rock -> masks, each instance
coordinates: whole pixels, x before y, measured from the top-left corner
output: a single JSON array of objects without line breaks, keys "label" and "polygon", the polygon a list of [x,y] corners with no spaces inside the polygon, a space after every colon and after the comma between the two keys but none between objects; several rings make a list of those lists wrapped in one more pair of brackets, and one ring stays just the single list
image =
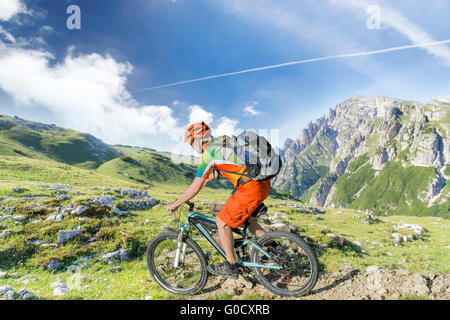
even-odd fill
[{"label": "rock", "polygon": [[82,205],[78,207],[74,210],[74,214],[78,215],[79,216],[83,214],[83,213],[89,209],[89,207],[84,205]]},{"label": "rock", "polygon": [[91,259],[95,257],[95,255],[92,255],[85,257],[75,261],[73,264],[73,265],[77,265],[81,263]]},{"label": "rock", "polygon": [[121,271],[123,269],[119,266],[117,266],[110,269],[110,271],[114,273],[117,272]]},{"label": "rock", "polygon": [[145,300],[149,301],[147,300],[152,300],[153,299],[152,296],[147,296],[143,299]]},{"label": "rock", "polygon": [[6,237],[12,234],[12,232],[11,232],[6,231],[1,234],[2,237]]},{"label": "rock", "polygon": [[4,272],[0,271],[0,279],[5,278],[6,278],[7,274],[7,272]]},{"label": "rock", "polygon": [[64,195],[59,195],[56,200],[59,201],[63,201],[68,200],[72,198],[70,195],[62,194]]},{"label": "rock", "polygon": [[66,288],[61,287],[57,287],[53,290],[53,294],[59,296],[61,296],[69,293],[70,291]]},{"label": "rock", "polygon": [[31,293],[27,293],[23,295],[21,299],[24,300],[33,300],[35,297],[35,295]]},{"label": "rock", "polygon": [[11,286],[0,286],[0,294],[4,294],[9,291],[13,290]]},{"label": "rock", "polygon": [[65,231],[61,230],[58,234],[58,240],[57,242],[58,246],[62,245],[70,240],[75,237],[81,234],[83,232],[80,230],[75,230]]},{"label": "rock", "polygon": [[118,250],[104,255],[102,257],[104,261],[109,262],[114,259],[115,260],[121,262],[119,261],[126,260],[127,258],[127,250],[126,250],[122,248]]},{"label": "rock", "polygon": [[110,207],[114,207],[114,198],[111,196],[101,196],[103,197],[98,197],[93,200],[92,203],[105,207],[106,206]]},{"label": "rock", "polygon": [[378,272],[381,269],[377,266],[373,265],[374,266],[370,266],[366,268],[366,273],[371,274]]},{"label": "rock", "polygon": [[65,264],[60,261],[55,259],[51,259],[50,263],[47,265],[47,269],[54,270],[62,268],[64,265]]},{"label": "rock", "polygon": [[16,215],[12,217],[14,218],[13,219],[16,221],[22,222],[22,221],[26,220],[26,217],[22,215]]},{"label": "rock", "polygon": [[442,275],[440,276],[436,276],[433,280],[431,288],[431,292],[434,293],[443,293],[447,291],[450,287],[450,276],[448,275]]},{"label": "rock", "polygon": [[125,216],[129,214],[129,212],[127,211],[121,211],[118,207],[114,207],[113,209],[113,213],[119,216]]},{"label": "rock", "polygon": [[6,291],[3,296],[2,299],[3,300],[11,300],[9,301],[15,300],[16,295],[15,291],[11,289],[11,290]]},{"label": "rock", "polygon": [[47,218],[46,221],[56,221],[60,222],[64,219],[64,215],[63,214],[59,214],[57,215],[52,215]]},{"label": "rock", "polygon": [[414,295],[423,296],[427,296],[430,292],[430,290],[428,286],[428,280],[424,277],[422,273],[419,272],[414,274],[410,276],[405,280],[403,285],[400,289],[403,294],[406,295],[410,294]]},{"label": "rock", "polygon": [[27,288],[22,288],[19,292],[19,299],[24,300],[30,300],[34,298],[35,297],[34,294],[30,293]]},{"label": "rock", "polygon": [[56,282],[52,282],[50,286],[52,287],[50,288],[67,288],[66,284],[64,283],[62,279],[58,279],[58,281]]},{"label": "rock", "polygon": [[287,231],[289,232],[295,230],[295,229],[296,228],[291,225],[280,223],[276,223],[278,224],[267,225],[269,226],[264,226],[263,229],[269,231],[277,231],[275,230],[283,231]]}]

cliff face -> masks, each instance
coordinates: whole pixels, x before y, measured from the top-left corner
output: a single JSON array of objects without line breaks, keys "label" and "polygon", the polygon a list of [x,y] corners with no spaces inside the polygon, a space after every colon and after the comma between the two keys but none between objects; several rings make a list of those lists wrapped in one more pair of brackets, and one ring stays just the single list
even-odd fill
[{"label": "cliff face", "polygon": [[449,177],[450,145],[448,135],[450,127],[450,98],[442,97],[435,98],[426,103],[421,103],[386,97],[368,97],[354,96],[329,110],[329,114],[308,125],[296,140],[287,142],[283,151],[284,166],[274,182],[274,187],[287,192],[306,201],[320,206],[347,207],[375,211],[380,214],[390,213],[448,215],[448,199],[450,192],[447,182]]}]

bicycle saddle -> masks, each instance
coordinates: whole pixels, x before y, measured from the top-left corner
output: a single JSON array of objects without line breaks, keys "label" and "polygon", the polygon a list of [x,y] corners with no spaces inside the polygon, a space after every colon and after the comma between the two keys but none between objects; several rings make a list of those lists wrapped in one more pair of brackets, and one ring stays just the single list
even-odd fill
[{"label": "bicycle saddle", "polygon": [[251,216],[256,218],[266,213],[267,213],[268,209],[264,203],[261,203],[255,210],[252,214]]}]

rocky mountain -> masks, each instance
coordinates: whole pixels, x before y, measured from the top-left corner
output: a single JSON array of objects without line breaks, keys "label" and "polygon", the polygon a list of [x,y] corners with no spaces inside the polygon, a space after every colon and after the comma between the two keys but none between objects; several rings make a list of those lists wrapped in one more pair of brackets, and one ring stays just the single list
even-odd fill
[{"label": "rocky mountain", "polygon": [[373,211],[377,214],[396,214],[449,216],[449,201],[450,191],[447,181],[450,175],[450,142],[449,138],[450,122],[450,97],[436,97],[425,103],[410,101],[387,97],[370,97],[354,96],[331,109],[327,115],[308,125],[296,140],[287,140],[283,151],[284,165],[273,186],[305,201],[321,206],[341,208],[348,207],[356,209]]}]

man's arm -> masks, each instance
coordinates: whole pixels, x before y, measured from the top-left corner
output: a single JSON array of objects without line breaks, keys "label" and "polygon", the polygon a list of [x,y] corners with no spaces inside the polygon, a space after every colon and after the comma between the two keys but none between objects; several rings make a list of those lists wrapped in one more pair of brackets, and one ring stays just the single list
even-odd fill
[{"label": "man's arm", "polygon": [[193,182],[192,183],[175,202],[167,205],[166,208],[167,210],[174,211],[178,209],[178,207],[185,203],[185,202],[190,200],[197,195],[200,191],[206,184],[209,179],[199,178],[195,178]]},{"label": "man's arm", "polygon": [[211,181],[218,178],[219,174],[218,170],[213,170],[207,179],[203,178],[195,178],[193,182],[192,183],[179,198],[178,200],[173,203],[167,205],[166,208],[168,210],[173,211],[177,210],[179,206],[190,200],[194,197]]}]

